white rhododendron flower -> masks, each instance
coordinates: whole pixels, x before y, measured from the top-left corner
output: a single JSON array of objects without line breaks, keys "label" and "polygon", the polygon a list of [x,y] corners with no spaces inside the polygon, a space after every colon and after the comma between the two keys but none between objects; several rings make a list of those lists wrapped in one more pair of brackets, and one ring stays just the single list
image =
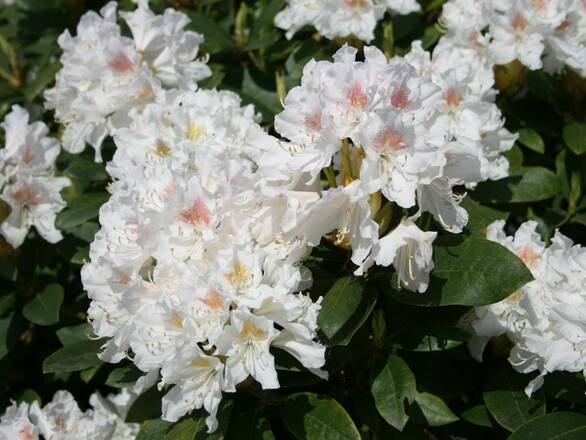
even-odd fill
[{"label": "white rhododendron flower", "polygon": [[249,376],[266,389],[278,388],[279,384],[271,348],[277,347],[288,352],[317,375],[324,364],[325,347],[316,341],[318,303],[300,292],[312,284],[300,262],[310,251],[304,240],[286,231],[304,206],[318,199],[317,193],[303,186],[295,173],[283,180],[279,172],[261,165],[257,160],[278,148],[278,141],[263,131],[251,106],[241,107],[239,97],[231,92],[203,91],[171,91],[157,93],[157,101],[133,111],[113,124],[117,151],[107,169],[116,181],[111,187],[112,197],[100,210],[101,228],[90,248],[91,261],[82,269],[82,279],[91,301],[89,316],[97,336],[109,338],[100,357],[114,363],[128,356],[146,375],[144,381],[153,383],[161,376],[159,386],[174,385],[163,398],[162,408],[164,420],[175,421],[194,409],[204,408],[209,414],[207,422],[210,432],[217,428],[216,416],[223,392],[232,392]]},{"label": "white rhododendron flower", "polygon": [[378,21],[382,18],[387,11],[392,14],[407,14],[419,11],[420,7],[416,0],[288,0],[286,8],[277,14],[275,18],[276,26],[287,31],[286,35],[290,40],[298,30],[307,25],[312,25],[325,37],[330,39],[353,36],[361,40],[368,42],[374,39],[374,31]]},{"label": "white rhododendron flower", "polygon": [[124,422],[127,410],[137,396],[123,389],[119,394],[103,397],[98,393],[94,393],[90,398],[90,404],[92,408],[83,413],[72,395],[66,391],[59,391],[54,395],[53,400],[41,408],[36,400],[32,404],[12,402],[0,420],[0,439],[5,440],[21,439],[34,440],[41,438],[48,440],[71,440],[84,439],[107,440],[133,440],[139,432],[139,424],[128,424]]},{"label": "white rhododendron flower", "polygon": [[510,362],[517,371],[525,373],[536,371],[540,373],[525,389],[529,395],[541,386],[545,375],[555,371],[586,372],[586,287],[586,251],[558,231],[547,248],[536,231],[537,222],[529,221],[521,225],[514,236],[506,236],[503,230],[505,221],[496,221],[488,227],[487,238],[501,244],[519,256],[531,271],[535,279],[499,303],[475,308],[469,325],[474,335],[470,342],[471,353],[480,360],[485,346],[490,338],[506,334],[514,345],[510,355]]},{"label": "white rhododendron flower", "polygon": [[481,0],[450,0],[444,4],[441,21],[448,33],[440,39],[439,46],[448,45],[446,53],[455,56],[467,45],[481,54],[482,63],[487,59],[493,64],[506,64],[516,60],[532,70],[543,68],[552,73],[560,72],[566,64],[582,76],[586,76],[586,4],[581,0],[511,0],[503,1]]},{"label": "white rhododendron flower", "polygon": [[47,136],[50,131],[45,124],[39,121],[29,124],[30,116],[26,110],[15,105],[1,125],[5,132],[6,143],[4,149],[0,150],[0,199],[8,205],[10,212],[0,225],[0,232],[15,249],[22,244],[32,226],[34,226],[39,234],[50,243],[56,243],[62,239],[62,233],[55,228],[55,217],[66,205],[60,194],[63,188],[70,186],[70,180],[65,177],[56,177],[54,163],[60,151],[59,141]]},{"label": "white rhododendron flower", "polygon": [[352,250],[352,260],[358,267],[355,273],[359,276],[374,263],[387,266],[393,264],[400,273],[399,280],[408,289],[423,292],[427,288],[430,271],[433,267],[431,243],[436,235],[421,230],[410,220],[405,219],[394,231],[390,223],[395,207],[420,209],[413,211],[412,220],[429,211],[445,231],[458,234],[468,222],[468,213],[459,205],[462,195],[453,192],[456,185],[472,186],[481,181],[507,175],[508,163],[501,153],[511,148],[516,137],[504,129],[501,115],[493,101],[492,81],[478,82],[487,66],[479,65],[475,56],[446,57],[443,50],[430,55],[416,42],[408,56],[388,59],[375,47],[364,47],[365,61],[356,61],[357,50],[346,45],[334,55],[334,61],[311,61],[305,66],[300,86],[293,88],[284,100],[284,111],[275,117],[275,130],[291,142],[282,142],[260,159],[263,165],[280,173],[283,179],[292,174],[305,173],[315,180],[324,171],[330,187],[322,191],[320,198],[305,205],[286,231],[291,236],[300,236],[311,246],[317,246],[323,234],[335,244]]},{"label": "white rhododendron flower", "polygon": [[188,18],[182,13],[169,9],[161,16],[156,15],[149,9],[147,0],[140,0],[135,11],[120,14],[129,26],[133,38],[124,37],[117,22],[117,2],[110,2],[98,13],[91,11],[85,14],[78,25],[76,36],[71,36],[67,30],[60,36],[58,42],[63,51],[61,59],[63,67],[57,74],[55,87],[45,92],[46,108],[55,110],[55,118],[65,125],[63,140],[64,149],[73,153],[81,152],[88,142],[96,151],[96,159],[101,161],[100,148],[104,139],[110,132],[110,119],[117,114],[123,114],[133,108],[153,101],[155,94],[161,87],[195,89],[197,81],[209,76],[211,72],[204,61],[197,59],[199,45],[204,41],[202,35],[183,29],[189,22]]}]

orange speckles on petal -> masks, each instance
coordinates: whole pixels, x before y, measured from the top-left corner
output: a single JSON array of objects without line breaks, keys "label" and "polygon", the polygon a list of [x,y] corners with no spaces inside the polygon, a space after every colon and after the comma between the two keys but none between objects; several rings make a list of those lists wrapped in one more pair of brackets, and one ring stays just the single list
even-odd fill
[{"label": "orange speckles on petal", "polygon": [[322,115],[321,111],[316,111],[315,113],[310,116],[305,117],[305,126],[312,130],[318,132],[322,129],[322,125],[321,118],[322,120]]},{"label": "orange speckles on petal", "polygon": [[451,87],[444,94],[444,100],[446,104],[450,107],[458,107],[460,104],[462,100],[461,96],[455,88]]},{"label": "orange speckles on petal", "polygon": [[403,110],[407,107],[410,103],[407,91],[403,86],[393,92],[391,99],[391,105],[395,108]]},{"label": "orange speckles on petal", "polygon": [[213,289],[211,289],[206,296],[206,297],[200,300],[212,309],[218,311],[223,311],[227,310],[226,305],[217,291]]},{"label": "orange speckles on petal", "polygon": [[25,185],[20,189],[16,191],[12,192],[12,198],[16,201],[21,204],[30,205],[35,204],[39,202],[39,196],[37,192],[29,186]]},{"label": "orange speckles on petal", "polygon": [[384,129],[379,132],[374,141],[374,145],[377,150],[387,150],[396,151],[404,148],[408,145],[404,142],[403,137],[400,133],[395,130],[391,129]]},{"label": "orange speckles on petal", "polygon": [[358,82],[355,82],[349,90],[348,89],[347,98],[353,107],[357,107],[363,110],[366,108],[368,102],[368,98],[363,92],[361,86]]},{"label": "orange speckles on petal", "polygon": [[346,5],[351,8],[364,8],[366,5],[366,1],[364,0],[345,0]]},{"label": "orange speckles on petal", "polygon": [[528,245],[517,251],[517,255],[526,265],[531,266],[535,266],[539,261],[541,257],[537,254],[531,246]]},{"label": "orange speckles on petal", "polygon": [[203,199],[197,198],[191,207],[185,211],[180,214],[181,219],[186,222],[194,226],[200,225],[204,225],[208,226],[211,221],[211,213],[207,207]]},{"label": "orange speckles on petal", "polygon": [[22,440],[33,440],[34,436],[33,438],[32,426],[29,424],[28,424],[24,426],[20,432],[20,436]]},{"label": "orange speckles on petal", "polygon": [[513,28],[513,29],[521,31],[525,29],[527,29],[526,28],[528,24],[523,14],[520,11],[515,14],[511,24]]},{"label": "orange speckles on petal", "polygon": [[545,9],[545,8],[547,4],[547,0],[532,0],[532,4],[535,9],[541,10]]},{"label": "orange speckles on petal", "polygon": [[111,62],[110,65],[113,70],[118,73],[126,73],[133,70],[134,65],[130,59],[123,52],[119,52]]}]

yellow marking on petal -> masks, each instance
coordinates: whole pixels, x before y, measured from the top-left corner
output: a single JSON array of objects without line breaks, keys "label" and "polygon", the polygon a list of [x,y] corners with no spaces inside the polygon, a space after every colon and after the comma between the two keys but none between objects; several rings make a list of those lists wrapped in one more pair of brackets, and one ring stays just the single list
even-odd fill
[{"label": "yellow marking on petal", "polygon": [[205,130],[194,122],[192,120],[188,125],[186,133],[186,137],[190,140],[194,142],[197,142],[203,135]]},{"label": "yellow marking on petal", "polygon": [[257,327],[250,321],[246,321],[243,326],[242,330],[239,335],[239,339],[250,339],[261,340],[266,339],[267,333],[261,329]]},{"label": "yellow marking on petal", "polygon": [[183,327],[182,320],[180,316],[176,313],[173,313],[171,316],[170,321],[172,325],[180,329],[184,328]]},{"label": "yellow marking on petal", "polygon": [[190,362],[193,367],[204,368],[209,368],[212,366],[211,361],[207,358],[196,358],[198,359],[194,359]]},{"label": "yellow marking on petal", "polygon": [[171,150],[162,140],[158,140],[155,149],[155,154],[161,157],[166,157],[170,156],[171,152]]}]

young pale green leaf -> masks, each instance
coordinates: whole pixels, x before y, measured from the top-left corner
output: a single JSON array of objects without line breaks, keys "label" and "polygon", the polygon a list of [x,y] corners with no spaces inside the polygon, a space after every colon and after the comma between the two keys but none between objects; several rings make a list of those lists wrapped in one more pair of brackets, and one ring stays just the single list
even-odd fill
[{"label": "young pale green leaf", "polygon": [[545,146],[544,142],[542,138],[538,132],[532,129],[524,128],[518,131],[519,137],[518,142],[530,149],[542,155],[545,151]]},{"label": "young pale green leaf", "polygon": [[414,401],[416,393],[416,384],[415,377],[407,364],[398,356],[394,355],[390,355],[380,370],[374,376],[371,386],[371,390],[375,403],[377,409],[380,414],[390,425],[399,430],[404,428],[409,418],[407,414],[405,406],[406,402],[410,404]]},{"label": "young pale green leaf", "polygon": [[581,123],[575,122],[565,126],[563,130],[563,137],[564,141],[568,147],[571,151],[578,155],[584,154],[586,151],[586,123]]},{"label": "young pale green leaf", "polygon": [[400,334],[393,340],[393,344],[399,348],[409,351],[438,351],[447,350],[458,346],[466,342],[470,337],[469,333],[462,329],[455,327],[439,324],[417,324],[414,328],[410,328],[409,331]]},{"label": "young pale green leaf", "polygon": [[89,194],[83,194],[70,202],[69,201],[68,207],[57,216],[55,224],[57,228],[63,230],[70,229],[79,225],[98,216],[99,208],[109,199],[109,194],[105,193],[93,193]]},{"label": "young pale green leaf", "polygon": [[522,425],[512,433],[508,440],[584,440],[586,437],[586,415],[573,412],[557,412],[538,417]]},{"label": "young pale green leaf", "polygon": [[77,371],[81,371],[97,365],[101,362],[97,356],[105,340],[85,340],[65,346],[48,356],[43,363],[43,373],[57,373]]},{"label": "young pale green leaf", "polygon": [[[514,254],[499,244],[479,237],[471,236],[467,238],[446,236],[437,239],[434,248],[434,257],[435,267],[431,274],[430,286],[425,294],[418,295],[405,290],[399,291],[387,287],[385,291],[390,291],[392,298],[407,304],[430,307],[452,305],[478,306],[495,303],[504,299],[524,285],[533,280],[531,273],[523,262]],[[391,283],[391,287],[397,284]]]},{"label": "young pale green leaf", "polygon": [[529,380],[527,376],[517,373],[508,366],[503,366],[493,370],[487,377],[484,386],[483,396],[486,406],[490,413],[499,424],[508,430],[513,431],[526,422],[544,414],[546,409],[544,396],[542,390],[536,391],[530,399],[526,394],[524,390]]},{"label": "young pale green leaf", "polygon": [[33,298],[33,300],[26,304],[23,309],[23,314],[27,320],[35,324],[45,326],[51,325],[57,323],[59,320],[59,312],[64,298],[64,294],[62,286],[55,284],[51,284]]},{"label": "young pale green leaf", "polygon": [[360,440],[360,435],[350,416],[338,402],[332,398],[311,393],[299,393],[288,396],[280,414],[286,427],[298,440]]},{"label": "young pale green leaf", "polygon": [[481,202],[498,203],[521,203],[534,202],[548,199],[553,197],[558,194],[561,190],[559,179],[553,172],[546,168],[542,167],[523,167],[517,174],[495,181],[488,181],[479,184],[473,193],[475,199]]},{"label": "young pale green leaf", "polygon": [[360,280],[351,276],[347,276],[337,280],[333,287],[329,290],[324,299],[318,318],[318,322],[322,331],[328,340],[328,345],[347,345],[352,337],[369,316],[376,302],[376,294],[373,290],[366,292]]},{"label": "young pale green leaf", "polygon": [[473,407],[461,413],[461,418],[466,421],[475,425],[492,428],[499,426],[493,422],[489,412],[485,405],[481,404]]},{"label": "young pale green leaf", "polygon": [[421,393],[417,392],[415,396],[415,402],[411,407],[409,411],[410,416],[413,422],[431,426],[443,426],[458,421],[459,419],[450,409],[446,403],[440,398],[432,394],[423,392]]}]

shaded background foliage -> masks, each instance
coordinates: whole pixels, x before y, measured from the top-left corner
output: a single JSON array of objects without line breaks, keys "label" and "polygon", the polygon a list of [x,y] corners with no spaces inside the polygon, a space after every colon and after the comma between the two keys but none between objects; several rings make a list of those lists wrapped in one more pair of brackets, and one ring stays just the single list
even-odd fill
[{"label": "shaded background foliage", "polygon": [[[586,387],[581,374],[559,373],[547,375],[545,386],[529,400],[522,391],[531,377],[516,374],[506,362],[510,346],[505,337],[492,342],[481,365],[471,358],[465,345],[469,335],[455,325],[471,306],[496,302],[532,278],[516,258],[503,252],[498,263],[490,262],[491,244],[484,240],[486,226],[495,219],[507,219],[511,231],[528,218],[537,220],[542,237],[549,239],[557,227],[577,243],[586,243],[586,123],[585,118],[586,82],[570,72],[558,77],[527,71],[516,63],[496,68],[499,107],[503,110],[508,128],[521,134],[518,142],[507,155],[511,163],[511,177],[479,185],[464,202],[472,220],[462,236],[440,235],[435,251],[436,266],[430,290],[424,295],[398,291],[389,270],[374,269],[365,280],[352,278],[348,252],[324,242],[306,262],[314,275],[313,297],[326,296],[319,319],[323,341],[328,345],[327,366],[331,379],[325,382],[307,372],[288,354],[274,350],[282,389],[264,392],[254,381],[244,382],[237,395],[226,395],[220,413],[220,428],[213,438],[379,439],[384,438],[429,439],[480,439],[511,438],[548,438],[550,427],[586,425]],[[72,179],[74,185],[63,192],[69,206],[58,216],[57,225],[66,237],[57,245],[49,245],[32,232],[23,246],[16,251],[0,240],[0,399],[4,409],[11,399],[48,401],[56,390],[67,387],[83,406],[94,389],[106,393],[135,382],[140,373],[128,362],[117,365],[102,364],[96,357],[101,342],[92,339],[85,311],[89,303],[78,274],[98,226],[97,213],[107,196],[108,177],[103,164],[94,163],[92,150],[79,155],[61,154],[57,169]],[[181,9],[193,20],[188,27],[206,35],[201,52],[209,54],[213,76],[200,84],[204,88],[232,89],[261,113],[267,130],[287,91],[299,83],[303,67],[311,58],[328,59],[343,42],[323,40],[311,28],[304,29],[290,42],[273,24],[274,15],[284,6],[284,0],[152,0],[151,7],[158,12],[169,6]],[[61,128],[43,111],[42,90],[51,84],[60,65],[57,37],[66,28],[73,32],[80,16],[90,9],[98,10],[106,2],[95,0],[17,0],[17,5],[0,10],[0,119],[17,103],[26,107],[36,119],[44,119],[58,137]],[[377,28],[375,44],[388,55],[405,53],[414,39],[422,39],[424,48],[432,48],[442,32],[436,21],[441,11],[442,0],[423,0],[423,13],[383,19]],[[152,388],[133,405],[128,420],[143,423],[139,439],[191,439],[206,435],[204,418],[196,412],[174,425],[160,420],[160,393]],[[500,270],[498,277],[479,279],[472,262]],[[442,268],[459,268],[460,274],[442,278]],[[114,145],[107,142],[104,149],[105,162],[113,155]],[[134,6],[127,0],[119,2],[123,10]],[[428,216],[422,220],[432,227],[434,221]]]}]

